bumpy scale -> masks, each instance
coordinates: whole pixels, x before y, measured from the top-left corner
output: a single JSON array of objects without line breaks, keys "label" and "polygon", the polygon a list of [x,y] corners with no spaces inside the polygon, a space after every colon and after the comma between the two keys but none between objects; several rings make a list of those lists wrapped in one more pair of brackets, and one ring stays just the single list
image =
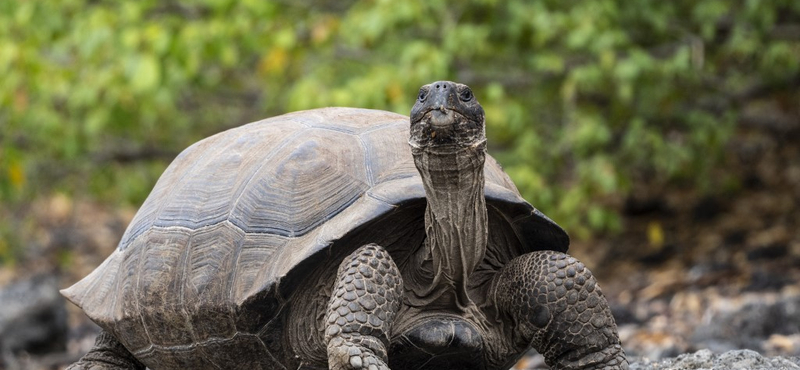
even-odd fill
[{"label": "bumpy scale", "polygon": [[114,336],[103,330],[95,340],[95,345],[87,354],[82,357],[80,361],[69,366],[66,370],[119,370],[123,369],[130,370],[144,370],[145,366],[142,364],[132,355],[128,351]]},{"label": "bumpy scale", "polygon": [[542,251],[519,256],[508,263],[495,278],[493,293],[499,310],[510,317],[516,328],[513,340],[523,346],[531,346],[544,356],[548,365],[554,368],[567,370],[572,369],[592,370],[597,369],[622,369],[628,367],[618,336],[615,323],[607,303],[593,275],[582,263],[567,254],[551,251]]},{"label": "bumpy scale", "polygon": [[400,298],[402,294],[402,280],[398,268],[385,250],[376,244],[368,244],[358,249],[343,261],[338,270],[337,279],[329,304],[325,341],[327,345],[330,370],[360,369],[379,370],[389,370],[387,353],[393,320],[400,306]]}]

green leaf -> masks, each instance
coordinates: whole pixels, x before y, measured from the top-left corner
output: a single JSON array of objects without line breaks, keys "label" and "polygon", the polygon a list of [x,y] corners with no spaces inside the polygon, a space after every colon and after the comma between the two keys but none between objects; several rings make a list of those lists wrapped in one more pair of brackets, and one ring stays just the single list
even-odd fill
[{"label": "green leaf", "polygon": [[152,55],[141,55],[133,58],[130,75],[129,75],[131,87],[135,92],[144,93],[151,91],[157,87],[160,82],[161,76],[159,59]]}]

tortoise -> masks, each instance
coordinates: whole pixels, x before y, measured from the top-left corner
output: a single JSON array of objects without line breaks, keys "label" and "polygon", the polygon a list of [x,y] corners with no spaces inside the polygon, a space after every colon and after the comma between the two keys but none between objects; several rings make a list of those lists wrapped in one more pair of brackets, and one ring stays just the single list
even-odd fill
[{"label": "tortoise", "polygon": [[295,369],[508,369],[531,347],[542,353],[550,366],[560,369],[626,369],[627,363],[609,307],[590,270],[566,253],[570,241],[563,229],[523,199],[510,179],[486,150],[484,111],[467,85],[442,80],[422,87],[409,117],[384,111],[348,108],[328,108],[296,112],[240,126],[199,141],[181,153],[165,171],[127,229],[114,253],[89,275],[62,293],[102,328],[94,347],[70,369],[211,369],[234,368]]}]

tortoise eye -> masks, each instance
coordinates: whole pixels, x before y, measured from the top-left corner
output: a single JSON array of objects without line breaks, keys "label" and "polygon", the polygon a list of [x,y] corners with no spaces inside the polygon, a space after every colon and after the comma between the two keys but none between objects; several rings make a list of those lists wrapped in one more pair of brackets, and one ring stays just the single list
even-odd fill
[{"label": "tortoise eye", "polygon": [[427,95],[427,91],[424,89],[420,89],[418,96],[418,100],[421,102],[422,102],[426,99]]},{"label": "tortoise eye", "polygon": [[459,97],[462,101],[467,102],[473,99],[473,95],[470,89],[466,88],[460,92]]}]

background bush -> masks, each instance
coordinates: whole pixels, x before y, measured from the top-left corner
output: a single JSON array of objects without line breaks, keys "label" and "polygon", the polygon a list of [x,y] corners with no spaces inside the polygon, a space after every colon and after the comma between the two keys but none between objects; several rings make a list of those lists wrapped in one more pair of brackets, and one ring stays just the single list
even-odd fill
[{"label": "background bush", "polygon": [[621,229],[618,203],[638,186],[684,186],[719,194],[736,190],[736,179],[712,173],[737,125],[743,104],[765,92],[800,85],[800,2],[793,0],[568,1],[476,0],[453,3],[442,1],[228,1],[40,1],[8,0],[0,2],[0,207],[0,259],[10,260],[12,246],[24,245],[27,209],[36,198],[56,193],[113,205],[140,205],[169,161],[182,149],[208,135],[250,121],[290,111],[326,106],[351,106],[389,110],[407,114],[420,85],[443,78],[470,84],[486,110],[491,153],[499,159],[527,199],[579,237]]}]

